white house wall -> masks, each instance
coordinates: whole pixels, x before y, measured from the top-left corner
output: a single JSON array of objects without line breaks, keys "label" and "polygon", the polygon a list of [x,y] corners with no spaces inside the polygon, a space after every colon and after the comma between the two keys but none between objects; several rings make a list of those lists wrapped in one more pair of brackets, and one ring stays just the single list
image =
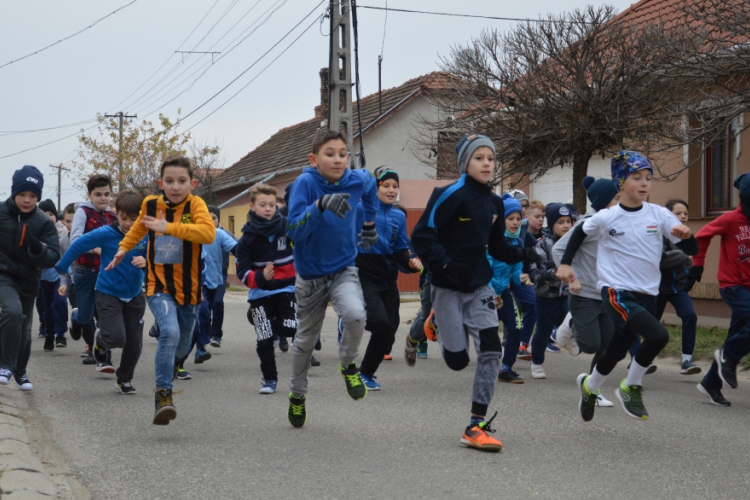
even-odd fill
[{"label": "white house wall", "polygon": [[[530,198],[539,200],[546,204],[554,202],[569,202],[573,197],[573,173],[572,166],[567,165],[562,167],[553,167],[542,177],[530,183]],[[610,163],[610,159],[602,159],[597,157],[590,161],[588,167],[588,175],[598,178],[604,177],[611,178]]]}]

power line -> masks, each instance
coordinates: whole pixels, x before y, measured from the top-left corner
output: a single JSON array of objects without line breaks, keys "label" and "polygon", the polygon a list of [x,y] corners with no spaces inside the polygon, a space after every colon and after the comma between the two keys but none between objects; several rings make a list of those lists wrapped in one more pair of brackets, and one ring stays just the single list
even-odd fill
[{"label": "power line", "polygon": [[0,131],[0,136],[29,133],[36,132],[45,131],[81,125],[87,124],[97,120],[96,118],[86,120],[68,124],[38,129],[25,130],[13,131]]},{"label": "power line", "polygon": [[55,143],[59,142],[68,138],[78,135],[79,133],[86,132],[92,129],[97,127],[99,125],[95,125],[79,132],[74,133],[52,141],[36,146],[28,148],[24,150],[9,154],[4,156],[0,156],[0,159],[4,159],[33,150]]},{"label": "power line", "polygon": [[122,6],[114,11],[99,19],[92,24],[78,31],[43,48],[14,60],[12,60],[0,66],[1,69],[9,65],[27,58],[42,52],[62,42],[72,38],[92,28],[100,22],[109,17],[115,14],[119,11],[135,3],[138,0],[133,0],[129,3]]},{"label": "power line", "polygon": [[549,20],[526,18],[514,18],[506,17],[488,16],[464,14],[450,13],[426,11],[409,10],[405,9],[400,9],[385,7],[371,6],[359,5],[358,8],[377,10],[407,13],[413,13],[433,15],[441,16],[458,17],[472,18],[496,20],[509,21],[534,22],[545,23],[551,22]]}]

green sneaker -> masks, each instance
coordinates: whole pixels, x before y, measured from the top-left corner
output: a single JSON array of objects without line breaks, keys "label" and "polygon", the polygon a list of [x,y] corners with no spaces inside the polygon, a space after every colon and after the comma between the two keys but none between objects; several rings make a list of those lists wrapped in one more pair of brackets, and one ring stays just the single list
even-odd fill
[{"label": "green sneaker", "polygon": [[289,398],[290,403],[288,411],[288,420],[295,428],[301,428],[306,422],[305,396],[297,397],[290,391]]},{"label": "green sneaker", "polygon": [[428,357],[428,345],[426,340],[423,340],[418,343],[417,348],[417,358],[420,359],[427,359]]},{"label": "green sneaker", "polygon": [[624,410],[627,415],[633,418],[641,420],[648,420],[648,413],[645,408],[642,401],[642,386],[631,385],[631,386],[626,385],[626,379],[623,379],[616,392],[616,395],[622,404]]},{"label": "green sneaker", "polygon": [[363,399],[367,394],[367,388],[362,381],[357,367],[355,363],[351,363],[345,368],[340,365],[338,366],[345,380],[347,392],[352,399],[357,400]]},{"label": "green sneaker", "polygon": [[590,377],[587,373],[581,373],[577,378],[577,384],[581,392],[581,396],[578,407],[580,415],[585,422],[589,422],[593,419],[595,407],[596,407],[597,397],[600,393],[600,391],[594,393],[589,390],[586,380]]}]

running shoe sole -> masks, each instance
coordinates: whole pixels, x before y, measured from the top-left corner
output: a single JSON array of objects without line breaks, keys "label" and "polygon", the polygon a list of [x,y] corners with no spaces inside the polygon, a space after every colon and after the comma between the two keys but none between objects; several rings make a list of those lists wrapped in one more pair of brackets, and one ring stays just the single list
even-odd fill
[{"label": "running shoe sole", "polygon": [[692,375],[701,373],[702,369],[698,366],[692,366],[687,369],[688,370],[682,370],[682,368],[680,374],[688,375]]},{"label": "running shoe sole", "polygon": [[97,368],[97,372],[102,373],[111,374],[115,374],[116,370],[113,366],[109,365],[108,366],[104,366],[100,368]]},{"label": "running shoe sole", "polygon": [[709,398],[711,404],[718,406],[725,407],[730,407],[732,403],[726,405],[715,401],[706,389],[699,383],[697,386],[698,391],[702,394]]},{"label": "running shoe sole", "polygon": [[153,419],[153,425],[169,425],[170,421],[176,419],[177,413],[175,407],[163,407],[156,412]]},{"label": "running shoe sole", "polygon": [[463,437],[461,439],[461,443],[466,446],[470,448],[476,449],[482,451],[494,452],[498,452],[502,450],[502,445],[481,445],[468,440]]}]

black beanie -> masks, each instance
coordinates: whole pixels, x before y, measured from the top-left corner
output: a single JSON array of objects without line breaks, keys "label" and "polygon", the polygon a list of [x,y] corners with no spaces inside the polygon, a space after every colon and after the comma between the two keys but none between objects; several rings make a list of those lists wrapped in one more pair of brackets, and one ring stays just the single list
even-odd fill
[{"label": "black beanie", "polygon": [[37,198],[41,199],[44,182],[43,174],[35,167],[27,165],[16,171],[12,177],[11,198],[22,192],[29,191],[36,194]]},{"label": "black beanie", "polygon": [[54,214],[57,216],[58,213],[56,207],[54,203],[51,199],[47,199],[38,203],[38,208],[44,212],[49,212]]},{"label": "black beanie", "polygon": [[209,213],[215,214],[217,217],[218,218],[220,219],[220,209],[217,207],[213,205],[208,205],[208,209]]}]

